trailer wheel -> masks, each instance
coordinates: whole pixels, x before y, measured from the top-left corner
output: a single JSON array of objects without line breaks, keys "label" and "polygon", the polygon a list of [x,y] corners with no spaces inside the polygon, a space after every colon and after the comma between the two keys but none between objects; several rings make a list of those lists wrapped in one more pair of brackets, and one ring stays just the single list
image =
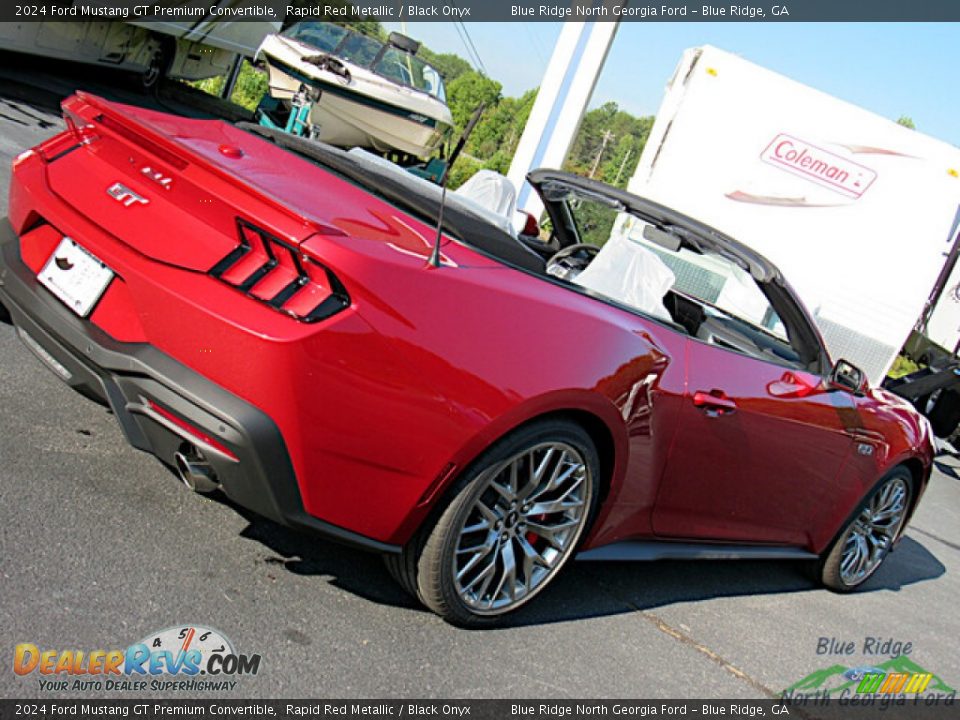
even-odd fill
[{"label": "trailer wheel", "polygon": [[953,390],[942,390],[937,396],[927,414],[928,419],[935,435],[941,438],[948,438],[953,434],[960,422],[960,394]]},{"label": "trailer wheel", "polygon": [[170,38],[164,37],[159,39],[158,47],[152,56],[147,67],[140,76],[141,89],[145,92],[153,92],[157,90],[161,81],[167,74],[174,58],[175,50],[175,42]]}]

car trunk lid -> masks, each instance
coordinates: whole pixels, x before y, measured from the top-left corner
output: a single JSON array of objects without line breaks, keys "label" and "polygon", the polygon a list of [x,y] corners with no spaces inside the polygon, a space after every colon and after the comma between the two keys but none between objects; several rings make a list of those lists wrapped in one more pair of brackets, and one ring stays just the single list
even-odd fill
[{"label": "car trunk lid", "polygon": [[[290,182],[290,155],[224,122],[181,118],[109,102],[80,92],[63,103],[66,118],[78,141],[76,146],[48,160],[47,177],[52,190],[68,204],[79,209],[115,237],[150,258],[181,268],[208,272],[245,242],[241,226],[244,221],[265,229],[294,249],[313,234],[338,235],[343,232],[316,218],[316,186],[309,181],[323,182],[323,177],[307,178],[305,183]],[[283,198],[273,195],[272,187],[283,187]]]}]

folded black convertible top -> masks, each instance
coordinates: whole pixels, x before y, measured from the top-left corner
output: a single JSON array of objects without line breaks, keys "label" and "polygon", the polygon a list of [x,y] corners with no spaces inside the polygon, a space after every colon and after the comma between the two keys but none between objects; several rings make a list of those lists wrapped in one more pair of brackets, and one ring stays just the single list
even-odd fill
[{"label": "folded black convertible top", "polygon": [[[342,176],[349,181],[416,215],[425,222],[436,225],[441,203],[441,188],[414,176],[387,162],[342,150],[328,144],[292,135],[288,133],[249,122],[239,122],[237,127],[261,136]],[[539,273],[543,272],[545,263],[542,258],[455,195],[448,193],[443,214],[443,231],[460,241],[508,264]]]}]

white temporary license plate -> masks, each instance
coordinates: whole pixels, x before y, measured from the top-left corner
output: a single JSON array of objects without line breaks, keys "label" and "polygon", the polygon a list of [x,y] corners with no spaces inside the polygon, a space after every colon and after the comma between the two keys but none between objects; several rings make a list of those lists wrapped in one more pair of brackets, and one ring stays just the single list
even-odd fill
[{"label": "white temporary license plate", "polygon": [[38,275],[38,280],[80,317],[86,317],[106,290],[114,274],[112,270],[70,238],[65,236]]}]

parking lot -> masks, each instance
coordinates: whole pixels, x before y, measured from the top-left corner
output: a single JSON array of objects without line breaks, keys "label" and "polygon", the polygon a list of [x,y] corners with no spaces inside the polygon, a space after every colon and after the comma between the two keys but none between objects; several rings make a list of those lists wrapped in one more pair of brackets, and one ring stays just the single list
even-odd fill
[{"label": "parking lot", "polygon": [[[14,644],[28,641],[43,649],[120,649],[166,627],[195,624],[218,628],[242,652],[263,656],[259,674],[243,678],[230,697],[673,698],[756,698],[776,695],[810,674],[834,666],[877,665],[888,658],[861,652],[869,637],[912,643],[909,659],[953,688],[960,688],[959,624],[955,608],[960,590],[960,461],[943,458],[905,540],[862,592],[843,597],[814,586],[802,563],[746,562],[574,563],[542,597],[500,630],[466,631],[451,627],[417,605],[392,582],[379,558],[289,531],[213,497],[191,494],[158,461],[127,446],[109,411],[70,391],[26,349],[10,326],[0,324],[0,626],[3,631],[0,697],[43,697],[35,675],[21,678],[9,670]],[[61,75],[49,67],[26,73],[6,55],[0,63],[0,214],[5,214],[10,162],[17,153],[62,128],[56,102],[84,79]],[[119,79],[99,75],[92,91],[173,111],[198,113],[181,98],[163,93],[159,101],[120,87]],[[820,637],[855,642],[852,656],[817,654]],[[91,696],[72,691],[46,697]]]}]

